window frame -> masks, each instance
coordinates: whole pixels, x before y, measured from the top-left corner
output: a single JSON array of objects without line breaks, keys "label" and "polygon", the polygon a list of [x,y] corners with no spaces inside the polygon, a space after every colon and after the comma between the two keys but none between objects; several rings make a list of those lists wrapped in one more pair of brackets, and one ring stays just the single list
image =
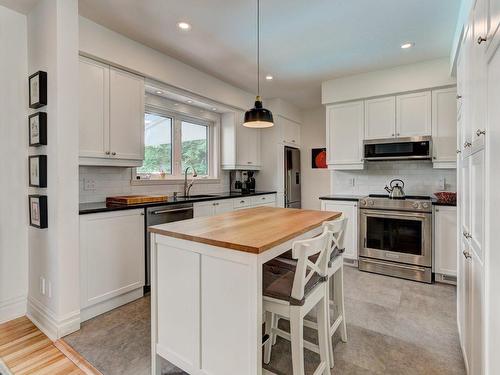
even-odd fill
[{"label": "window frame", "polygon": [[[175,111],[170,109],[154,105],[146,105],[145,110],[145,114],[152,114],[172,119],[172,146],[171,150],[172,156],[172,173],[165,176],[165,178],[156,178],[152,179],[138,178],[142,175],[137,172],[137,168],[132,168],[131,185],[149,185],[178,183],[184,181],[184,171],[181,170],[182,166],[182,162],[181,158],[182,152],[182,121],[207,127],[207,159],[208,175],[198,175],[197,182],[203,182],[212,183],[220,181],[219,177],[218,162],[218,142],[216,142],[218,131],[218,124],[213,120]],[[187,175],[192,179],[192,171]]]}]

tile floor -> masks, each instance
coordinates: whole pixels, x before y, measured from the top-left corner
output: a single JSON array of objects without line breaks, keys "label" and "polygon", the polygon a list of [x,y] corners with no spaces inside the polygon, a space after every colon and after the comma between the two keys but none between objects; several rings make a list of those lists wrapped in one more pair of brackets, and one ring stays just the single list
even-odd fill
[{"label": "tile floor", "polygon": [[[353,268],[345,267],[346,312],[348,329],[348,343],[342,343],[339,337],[335,336],[335,366],[331,374],[465,374],[456,325],[456,287],[442,284],[429,285],[361,272]],[[81,330],[66,337],[67,342],[105,375],[150,375],[150,300],[146,297],[83,323]],[[279,337],[273,349],[272,359],[268,368],[279,374],[291,374],[290,344]],[[306,374],[311,374],[320,359],[317,355],[306,350]],[[164,373],[170,375],[185,374],[166,362],[162,367]],[[315,332],[306,329],[305,336],[314,341]]]}]

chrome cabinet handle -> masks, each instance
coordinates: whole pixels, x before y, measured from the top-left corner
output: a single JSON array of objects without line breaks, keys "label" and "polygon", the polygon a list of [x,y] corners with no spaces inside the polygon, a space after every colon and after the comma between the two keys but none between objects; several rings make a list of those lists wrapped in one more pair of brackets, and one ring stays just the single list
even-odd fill
[{"label": "chrome cabinet handle", "polygon": [[243,200],[239,202],[242,204],[246,202]]},{"label": "chrome cabinet handle", "polygon": [[469,252],[465,250],[464,249],[463,254],[466,259],[471,259],[472,257],[470,253],[471,252]]},{"label": "chrome cabinet handle", "polygon": [[457,95],[456,97],[457,99],[461,99],[463,97],[461,95]]},{"label": "chrome cabinet handle", "polygon": [[464,143],[464,148],[467,148],[471,146],[473,144],[467,141]]},{"label": "chrome cabinet handle", "polygon": [[394,137],[395,135],[393,132],[392,136]]},{"label": "chrome cabinet handle", "polygon": [[483,41],[484,43],[487,39],[487,38],[480,36],[479,35],[477,42],[478,44],[482,44]]},{"label": "chrome cabinet handle", "polygon": [[463,152],[459,149],[457,149],[456,152],[457,154],[461,154],[459,153]]},{"label": "chrome cabinet handle", "polygon": [[252,164],[252,162],[250,161],[248,161],[247,164]]},{"label": "chrome cabinet handle", "polygon": [[469,233],[464,231],[463,234],[463,236],[467,239],[471,239],[472,237],[473,236]]},{"label": "chrome cabinet handle", "polygon": [[482,135],[485,135],[486,131],[485,130],[481,130],[479,128],[476,132],[476,134],[478,137]]},{"label": "chrome cabinet handle", "polygon": [[106,155],[110,155],[110,151],[106,151],[105,153]]},{"label": "chrome cabinet handle", "polygon": [[115,152],[110,153],[114,156],[115,154],[116,156],[116,152]]}]

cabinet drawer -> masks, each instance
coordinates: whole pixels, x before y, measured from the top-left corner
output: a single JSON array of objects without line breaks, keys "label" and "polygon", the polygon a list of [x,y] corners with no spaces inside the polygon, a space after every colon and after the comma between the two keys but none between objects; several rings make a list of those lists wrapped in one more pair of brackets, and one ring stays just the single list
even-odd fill
[{"label": "cabinet drawer", "polygon": [[234,208],[238,208],[250,206],[252,204],[251,197],[244,197],[246,198],[242,198],[234,199],[233,204],[234,204]]},{"label": "cabinet drawer", "polygon": [[267,195],[255,196],[251,197],[251,204],[254,205],[263,204],[268,203],[275,202],[276,198],[274,194],[271,194]]}]

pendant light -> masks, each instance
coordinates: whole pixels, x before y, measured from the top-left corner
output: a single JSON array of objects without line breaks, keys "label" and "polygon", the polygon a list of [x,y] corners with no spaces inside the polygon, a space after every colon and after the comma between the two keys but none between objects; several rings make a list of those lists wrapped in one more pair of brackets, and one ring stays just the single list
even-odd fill
[{"label": "pendant light", "polygon": [[249,110],[245,113],[244,122],[244,127],[255,128],[266,128],[274,126],[273,116],[271,112],[263,107],[262,100],[260,96],[260,0],[257,0],[257,94],[255,103],[253,108]]}]

